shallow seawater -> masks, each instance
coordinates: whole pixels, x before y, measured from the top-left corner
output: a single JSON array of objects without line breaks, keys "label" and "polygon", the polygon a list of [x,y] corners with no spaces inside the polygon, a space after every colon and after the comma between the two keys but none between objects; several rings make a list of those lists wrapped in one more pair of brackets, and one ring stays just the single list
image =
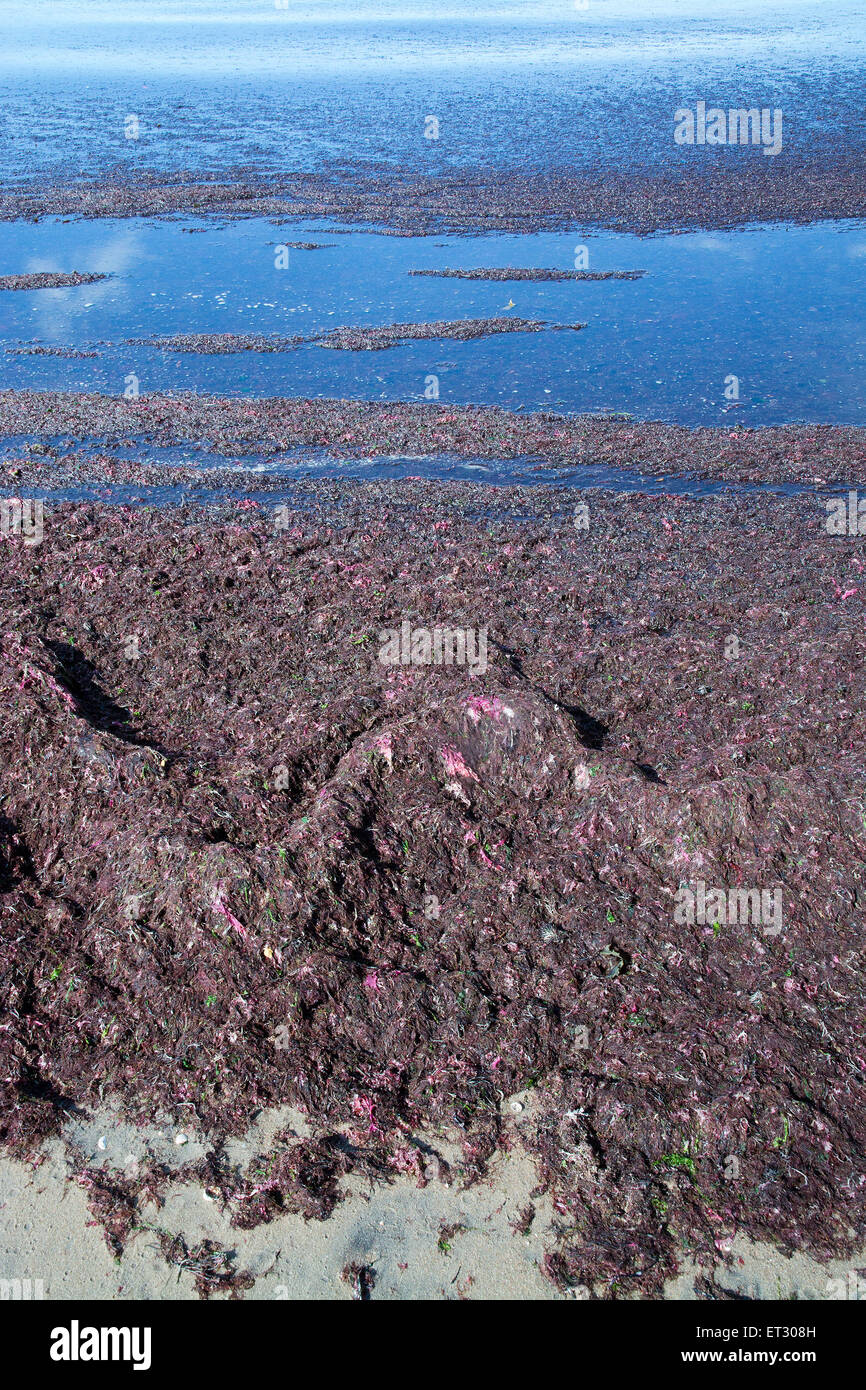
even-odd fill
[{"label": "shallow seawater", "polygon": [[[614,411],[688,424],[866,423],[866,227],[856,223],[761,227],[643,238],[618,233],[395,237],[307,222],[276,225],[262,218],[227,223],[198,219],[81,221],[54,219],[0,224],[0,273],[60,270],[107,271],[106,281],[67,289],[0,292],[0,386],[111,393],[186,391],[231,395],[332,397],[487,404],[571,413]],[[376,351],[330,350],[312,343],[286,352],[201,356],[134,345],[128,340],[184,333],[310,335],[343,326],[510,316],[545,321],[549,331],[494,336],[466,342],[427,339]],[[572,269],[583,245],[589,270],[645,270],[639,281],[487,282],[409,276],[412,269],[526,266]],[[31,343],[96,351],[87,359],[11,355],[9,350]],[[288,250],[288,267],[277,269],[278,249],[293,240],[324,243],[318,250]],[[579,333],[555,326],[585,323]]]},{"label": "shallow seawater", "polygon": [[[3,102],[0,179],[103,176],[111,171],[255,168],[270,174],[373,162],[421,172],[472,166],[511,167],[687,164],[694,151],[679,150],[672,141],[673,109],[702,98],[719,105],[779,107],[785,114],[785,152],[825,158],[835,145],[864,148],[863,77],[866,34],[861,0],[707,0],[698,8],[667,0],[450,0],[435,6],[397,0],[154,0],[55,0],[49,5],[3,0],[0,68]],[[438,139],[425,138],[427,115],[439,120]],[[129,116],[137,117],[136,138],[127,138]],[[712,153],[730,163],[731,150]]]},{"label": "shallow seawater", "polygon": [[[299,448],[266,454],[249,453],[235,460],[201,445],[155,445],[143,438],[118,441],[94,438],[75,441],[75,456],[83,465],[81,480],[0,482],[0,497],[25,495],[47,501],[101,501],[118,505],[173,506],[193,501],[198,505],[254,505],[268,515],[282,503],[308,508],[317,496],[308,486],[321,481],[406,483],[406,500],[412,502],[411,484],[417,482],[472,483],[494,491],[510,488],[527,488],[542,491],[553,510],[573,508],[575,492],[598,491],[673,497],[707,498],[737,495],[790,497],[805,493],[820,498],[828,489],[809,485],[774,483],[738,483],[702,478],[696,479],[596,465],[566,465],[554,467],[534,457],[486,459],[447,454],[383,454],[360,458],[333,455],[326,449]],[[186,479],[152,483],[87,479],[87,457],[94,457],[97,478],[104,462],[188,470]],[[61,457],[70,447],[69,439],[22,436],[0,440],[0,461],[26,459],[29,445],[53,446]],[[836,484],[831,490],[834,496],[845,489]]]}]

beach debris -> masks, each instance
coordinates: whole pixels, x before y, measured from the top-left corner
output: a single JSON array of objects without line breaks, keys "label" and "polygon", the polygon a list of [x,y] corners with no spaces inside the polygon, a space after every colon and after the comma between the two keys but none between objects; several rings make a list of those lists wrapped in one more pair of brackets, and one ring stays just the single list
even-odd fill
[{"label": "beach debris", "polygon": [[225,1248],[212,1239],[204,1239],[191,1248],[181,1233],[160,1232],[158,1238],[161,1251],[168,1264],[177,1267],[179,1271],[189,1271],[194,1277],[196,1290],[203,1299],[209,1299],[213,1294],[228,1292],[233,1299],[254,1286],[254,1277],[248,1270],[239,1271],[235,1268],[237,1259],[236,1252]]},{"label": "beach debris", "polygon": [[372,1266],[354,1261],[343,1267],[340,1278],[351,1287],[353,1300],[360,1301],[369,1301],[376,1284],[376,1272]]}]

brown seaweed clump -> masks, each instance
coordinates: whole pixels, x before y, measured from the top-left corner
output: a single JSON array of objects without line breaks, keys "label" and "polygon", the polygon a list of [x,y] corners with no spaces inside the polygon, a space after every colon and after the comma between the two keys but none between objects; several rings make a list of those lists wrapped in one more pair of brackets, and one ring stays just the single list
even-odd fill
[{"label": "brown seaweed clump", "polygon": [[235,1270],[236,1257],[235,1252],[226,1250],[213,1240],[204,1239],[191,1249],[181,1234],[161,1233],[159,1239],[160,1248],[167,1263],[181,1270],[190,1270],[194,1275],[196,1288],[200,1297],[206,1300],[217,1293],[228,1293],[234,1299],[253,1286],[255,1278],[247,1271]]}]

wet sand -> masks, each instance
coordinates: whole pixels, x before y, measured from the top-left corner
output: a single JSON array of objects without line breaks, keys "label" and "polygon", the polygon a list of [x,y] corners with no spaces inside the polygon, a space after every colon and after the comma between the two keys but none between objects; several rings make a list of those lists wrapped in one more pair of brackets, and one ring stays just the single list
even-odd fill
[{"label": "wet sand", "polygon": [[[144,1199],[139,1220],[120,1256],[113,1253],[88,1208],[91,1166],[120,1175],[155,1153],[177,1169],[182,1153],[166,1130],[129,1127],[107,1106],[67,1124],[63,1141],[51,1140],[38,1167],[0,1158],[5,1207],[0,1210],[0,1280],[30,1280],[34,1296],[54,1300],[197,1300],[203,1292],[219,1300],[239,1295],[236,1287],[214,1292],[216,1271],[248,1276],[241,1294],[246,1300],[347,1300],[356,1296],[357,1278],[346,1278],[348,1270],[364,1270],[369,1300],[547,1300],[604,1297],[607,1285],[560,1287],[546,1273],[547,1254],[557,1246],[561,1221],[548,1194],[537,1193],[537,1173],[519,1138],[532,1118],[507,1112],[512,1149],[493,1160],[488,1181],[466,1188],[458,1181],[417,1184],[397,1174],[389,1185],[344,1180],[343,1199],[327,1222],[310,1222],[292,1212],[251,1230],[239,1230],[208,1188],[181,1176],[169,1178],[161,1205]],[[787,1256],[771,1245],[735,1236],[727,1253],[701,1263],[686,1248],[679,1253],[678,1271],[663,1287],[666,1300],[819,1300],[845,1298],[866,1259],[866,1252],[822,1263],[800,1252]],[[244,1165],[280,1128],[307,1129],[304,1115],[291,1111],[263,1113],[249,1132],[230,1146],[230,1161]],[[459,1144],[431,1135],[439,1148],[459,1158]]]}]

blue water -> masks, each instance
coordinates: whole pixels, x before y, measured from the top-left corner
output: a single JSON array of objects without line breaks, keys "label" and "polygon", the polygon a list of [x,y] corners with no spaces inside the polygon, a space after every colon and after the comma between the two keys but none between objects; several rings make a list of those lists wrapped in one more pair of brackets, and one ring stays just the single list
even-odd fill
[{"label": "blue water", "polygon": [[[866,227],[843,223],[641,238],[610,233],[404,238],[331,231],[320,222],[275,226],[261,218],[224,225],[198,220],[48,221],[0,224],[0,268],[8,273],[46,269],[111,272],[111,279],[71,289],[0,293],[0,386],[121,393],[133,373],[142,392],[193,390],[230,395],[292,395],[422,401],[431,376],[437,377],[440,402],[491,404],[578,413],[616,410],[688,424],[820,422],[866,424]],[[285,353],[200,356],[131,345],[127,339],[182,333],[312,334],[337,327],[511,315],[557,324],[586,323],[584,330],[498,336],[469,342],[421,341],[378,351],[332,351],[313,344]],[[410,268],[522,265],[570,268],[578,244],[588,248],[590,269],[641,269],[648,273],[638,281],[503,283],[410,277]],[[96,350],[96,359],[11,356],[4,350],[30,342]],[[331,243],[318,251],[290,251],[288,269],[275,269],[275,244],[298,239]],[[728,377],[738,377],[739,400],[725,398]]]},{"label": "blue water", "polygon": [[[0,274],[41,269],[110,271],[106,282],[62,291],[0,294],[0,385],[122,393],[134,377],[140,390],[421,401],[435,377],[439,401],[576,412],[620,411],[687,424],[866,423],[866,228],[848,223],[639,238],[578,227],[566,234],[397,239],[309,223],[110,220],[92,223],[54,219],[0,225]],[[432,173],[463,168],[669,170],[717,161],[735,181],[745,160],[779,169],[787,162],[866,154],[866,9],[861,0],[706,0],[698,9],[673,0],[447,0],[437,7],[404,0],[180,0],[1,0],[0,22],[0,180],[8,185],[154,171],[229,174],[240,167],[282,177],[294,170],[349,173],[381,166]],[[339,326],[509,315],[546,320],[552,331],[468,342],[423,341],[380,352],[331,352],[315,345],[280,354],[200,357],[133,345],[126,340],[182,332],[316,333]],[[782,108],[783,152],[770,161],[760,148],[676,146],[673,111],[702,99],[711,105]],[[505,284],[410,278],[410,268],[515,264],[571,268],[577,244],[589,248],[589,269],[643,269],[647,277],[635,282]],[[97,351],[88,360],[12,356],[5,350],[33,342]],[[274,243],[309,239],[334,243],[321,251],[292,251],[288,270],[274,268]],[[438,118],[438,140],[424,139],[425,120]],[[579,333],[551,329],[572,322],[586,323]]]},{"label": "blue water", "polygon": [[[575,0],[353,0],[289,0],[284,9],[272,0],[4,0],[0,10],[0,178],[24,183],[49,173],[74,178],[121,168],[225,170],[244,164],[268,173],[372,162],[429,171],[473,165],[530,169],[547,165],[591,168],[695,161],[695,152],[672,144],[673,110],[683,103],[780,107],[786,124],[782,161],[799,153],[821,160],[839,147],[864,149],[863,99],[866,22],[862,0],[704,0],[700,7],[673,0]],[[703,148],[701,160],[762,159],[760,151]],[[424,139],[425,116],[439,117],[439,140]],[[139,117],[138,139],[127,139],[123,123],[130,114]]]}]

